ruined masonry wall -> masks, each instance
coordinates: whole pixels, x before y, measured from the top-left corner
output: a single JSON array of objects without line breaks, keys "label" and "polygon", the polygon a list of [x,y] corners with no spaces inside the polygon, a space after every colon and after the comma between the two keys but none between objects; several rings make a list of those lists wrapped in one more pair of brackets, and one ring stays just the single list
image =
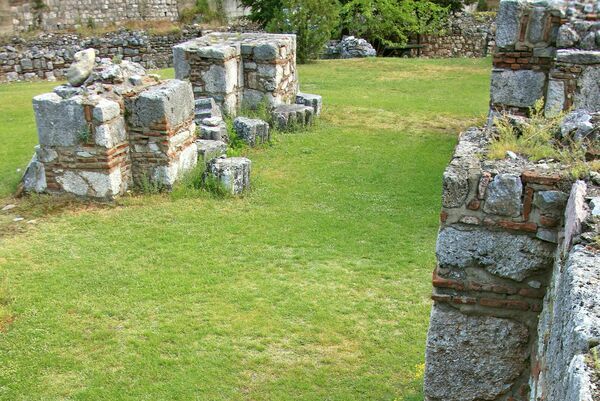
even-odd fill
[{"label": "ruined masonry wall", "polygon": [[495,24],[495,18],[493,15],[477,14],[458,14],[450,17],[443,35],[425,35],[421,37],[420,43],[423,47],[420,49],[414,49],[410,52],[412,56],[418,56],[436,58],[465,57],[484,57],[491,54],[494,46]]},{"label": "ruined masonry wall", "polygon": [[476,401],[481,399],[503,401],[596,401],[600,390],[594,388],[590,354],[600,335],[600,314],[598,290],[600,286],[600,253],[583,245],[571,246],[586,224],[589,212],[586,200],[586,184],[580,181],[573,186],[569,180],[559,177],[560,166],[536,165],[522,160],[480,161],[479,153],[487,144],[489,134],[479,129],[470,129],[462,135],[452,160],[444,174],[441,224],[436,251],[438,263],[433,275],[433,305],[427,343],[424,389],[426,401]]},{"label": "ruined masonry wall", "polygon": [[538,4],[513,0],[504,0],[500,4],[497,20],[496,44],[497,50],[494,56],[491,84],[491,105],[494,110],[509,111],[516,114],[526,114],[528,109],[540,98],[544,98],[546,113],[550,114],[571,108],[585,108],[589,111],[599,111],[600,105],[600,27],[597,23],[596,4],[587,2],[577,3],[579,8],[558,4],[552,7]]},{"label": "ruined masonry wall", "polygon": [[99,57],[108,58],[120,57],[125,60],[136,62],[149,69],[173,67],[172,47],[184,41],[201,36],[200,28],[190,27],[185,27],[178,33],[159,35],[151,35],[144,31],[121,31],[107,34],[101,37],[82,37],[76,34],[41,34],[37,37],[26,41],[19,38],[15,38],[0,45],[0,82],[5,81],[40,79],[62,79],[73,60],[73,55],[79,51],[88,48],[95,48]]},{"label": "ruined masonry wall", "polygon": [[226,113],[233,115],[242,107],[256,108],[262,101],[272,105],[295,103],[298,86],[296,67],[296,40],[295,35],[257,34],[213,33],[173,47],[175,73],[178,79],[188,79],[192,82],[195,98],[213,97]]},{"label": "ruined masonry wall", "polygon": [[[83,88],[60,86],[53,92],[35,97],[33,103],[38,131],[39,144],[36,148],[36,154],[25,175],[24,182],[27,190],[52,193],[68,193],[84,197],[111,199],[120,195],[133,186],[155,185],[170,188],[181,174],[195,166],[197,159],[197,148],[194,142],[195,132],[193,95],[190,83],[177,80],[158,82],[149,77],[134,76],[131,81],[135,84],[104,84]],[[105,71],[114,71],[114,67],[109,66]]]}]

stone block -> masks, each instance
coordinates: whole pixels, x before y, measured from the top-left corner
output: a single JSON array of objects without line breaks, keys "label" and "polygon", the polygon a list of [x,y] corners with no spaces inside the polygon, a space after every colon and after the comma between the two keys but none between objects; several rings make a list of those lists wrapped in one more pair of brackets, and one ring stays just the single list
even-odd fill
[{"label": "stone block", "polygon": [[45,167],[43,163],[39,161],[36,153],[32,158],[26,169],[22,179],[23,184],[25,192],[32,192],[41,193],[45,191],[47,187],[45,172]]},{"label": "stone block", "polygon": [[103,98],[95,105],[92,112],[93,118],[95,122],[100,123],[107,122],[119,116],[121,113],[120,105],[116,102]]},{"label": "stone block", "polygon": [[496,32],[496,46],[501,49],[510,47],[515,45],[519,39],[520,25],[520,19],[522,11],[522,3],[517,0],[504,0],[500,2],[496,22],[497,27]]},{"label": "stone block", "polygon": [[539,191],[534,194],[533,205],[537,207],[542,215],[553,217],[559,217],[563,215],[568,198],[567,194],[563,192],[554,190],[548,191]]},{"label": "stone block", "polygon": [[436,249],[439,266],[443,268],[453,269],[460,272],[472,267],[484,269],[490,273],[500,277],[510,279],[521,282],[531,275],[545,271],[552,266],[554,246],[540,241],[523,234],[516,234],[500,231],[492,231],[480,229],[472,230],[460,230],[454,227],[444,227],[439,234]]},{"label": "stone block", "polygon": [[546,80],[546,74],[540,71],[526,70],[520,70],[516,71],[508,70],[493,70],[491,81],[491,100],[493,104],[505,105],[519,107],[531,107],[535,102],[544,95],[543,91]]},{"label": "stone block", "polygon": [[75,53],[73,62],[67,70],[66,75],[69,84],[76,87],[82,85],[90,75],[94,67],[96,55],[96,49],[87,49],[79,52]]},{"label": "stone block", "polygon": [[[578,79],[577,84],[578,90],[575,94],[574,98],[573,107],[577,109],[585,109],[590,112],[596,112],[600,111],[600,65],[598,66],[589,66],[585,68]],[[600,51],[596,53],[600,55]],[[600,64],[600,57],[598,61]]]},{"label": "stone block", "polygon": [[199,161],[205,163],[205,164],[216,158],[227,155],[226,154],[228,146],[225,142],[216,140],[196,140],[196,145],[198,149],[198,153]]},{"label": "stone block", "polygon": [[443,178],[442,206],[446,208],[457,208],[465,205],[470,188],[467,172],[461,168],[456,168],[451,165],[444,171]]},{"label": "stone block", "polygon": [[565,24],[560,27],[558,31],[556,46],[560,48],[570,48],[575,46],[579,42],[580,38],[578,34],[569,24]]},{"label": "stone block", "polygon": [[189,48],[187,44],[183,43],[173,47],[173,61],[176,79],[183,80],[188,79],[191,71],[191,67],[189,62],[187,53]]},{"label": "stone block", "polygon": [[113,198],[121,193],[122,185],[122,177],[120,169],[115,169],[110,172],[84,171],[68,170],[56,176],[56,180],[61,186],[64,191],[79,196],[85,196],[97,198],[109,199]]},{"label": "stone block", "polygon": [[235,157],[231,158],[215,158],[208,166],[207,172],[208,176],[212,177],[223,186],[225,190],[233,195],[241,194],[241,193],[250,188],[251,161],[249,159],[241,157]]},{"label": "stone block", "polygon": [[318,95],[303,93],[299,92],[296,96],[296,103],[301,104],[307,106],[313,107],[315,116],[319,116],[322,109],[322,96]]},{"label": "stone block", "polygon": [[427,338],[426,365],[424,381],[425,401],[467,401],[496,400],[509,389],[525,369],[528,353],[527,348],[529,337],[529,331],[525,325],[510,319],[487,316],[468,316],[448,306],[435,304],[432,310],[429,330]]},{"label": "stone block", "polygon": [[257,119],[252,119],[244,117],[239,117],[234,120],[234,128],[239,137],[250,146],[254,146],[257,144],[267,143],[270,139],[269,124],[263,120]]},{"label": "stone block", "polygon": [[489,184],[487,189],[484,207],[484,212],[501,216],[505,216],[516,217],[520,215],[522,207],[522,203],[521,199],[523,190],[523,186],[520,177],[508,174],[497,174]]},{"label": "stone block", "polygon": [[120,117],[108,123],[100,125],[94,128],[94,142],[98,145],[109,149],[126,141],[127,139],[127,132],[125,126],[124,118]]},{"label": "stone block", "polygon": [[192,118],[194,114],[194,97],[191,84],[187,81],[175,80],[169,80],[159,85],[153,86],[139,95],[133,102],[129,111],[129,122],[133,127],[145,129],[164,126],[170,127],[174,127]]},{"label": "stone block", "polygon": [[306,126],[312,123],[314,111],[312,107],[296,104],[288,105],[280,105],[274,108],[272,112],[272,117],[279,129],[283,130],[292,128],[295,126]]},{"label": "stone block", "polygon": [[530,13],[527,35],[528,35],[528,41],[533,44],[543,42],[544,38],[544,32],[548,15],[547,12],[547,7],[533,7]]},{"label": "stone block", "polygon": [[164,188],[169,189],[174,185],[177,180],[183,176],[187,172],[194,168],[197,164],[198,160],[198,149],[195,143],[194,143],[181,151],[175,158],[171,159],[168,165],[165,165],[153,167],[150,176],[153,182]]},{"label": "stone block", "polygon": [[557,51],[557,56],[556,58],[557,62],[561,63],[580,64],[584,65],[593,64],[600,64],[600,51],[583,50],[569,49],[561,49]]},{"label": "stone block", "polygon": [[54,93],[47,93],[33,98],[33,105],[37,126],[39,142],[41,146],[73,146],[79,143],[83,133],[89,132],[88,124],[85,118],[84,111],[83,101],[81,96],[75,96],[71,98],[63,100],[60,96]]}]

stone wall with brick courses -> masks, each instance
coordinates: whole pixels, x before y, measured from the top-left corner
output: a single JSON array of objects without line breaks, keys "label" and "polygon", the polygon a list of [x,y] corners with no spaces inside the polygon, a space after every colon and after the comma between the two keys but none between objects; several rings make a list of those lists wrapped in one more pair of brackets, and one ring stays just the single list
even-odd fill
[{"label": "stone wall with brick courses", "polygon": [[296,35],[282,35],[255,33],[236,34],[232,33],[212,33],[203,37],[175,46],[173,50],[175,71],[177,79],[189,79],[192,83],[196,98],[213,97],[226,113],[233,115],[243,107],[253,108],[264,102],[272,106],[280,104],[294,103],[298,89],[298,82],[296,68]]},{"label": "stone wall with brick courses", "polygon": [[592,218],[587,204],[592,199],[600,203],[600,188],[579,181],[573,185],[572,180],[564,175],[559,164],[529,162],[523,159],[486,160],[482,152],[489,143],[490,133],[479,129],[470,129],[462,134],[452,160],[444,174],[441,221],[436,250],[438,263],[432,275],[433,305],[427,344],[424,389],[426,401],[477,401],[481,399],[503,401],[596,401],[600,389],[594,387],[593,370],[589,365],[591,351],[600,335],[600,251],[588,242],[600,233],[600,211]]},{"label": "stone wall with brick courses", "polygon": [[[563,221],[562,217],[570,183],[551,170],[539,170],[536,166],[516,161],[481,161],[479,154],[489,141],[487,132],[477,129],[470,129],[462,135],[452,161],[444,174],[443,208],[441,214],[441,225],[436,250],[438,264],[433,273],[433,309],[427,347],[425,383],[425,399],[430,401],[521,400],[529,398],[530,360],[534,354],[537,337],[537,319],[551,274],[553,259]],[[451,355],[464,355],[468,355],[462,362]],[[477,326],[484,323],[489,326],[485,331]],[[457,319],[463,323],[455,328]]]},{"label": "stone wall with brick courses", "polygon": [[467,57],[485,57],[492,53],[494,44],[495,22],[495,15],[473,14],[464,13],[451,16],[448,21],[443,35],[425,35],[420,38],[419,44],[423,46],[421,49],[414,49],[410,52],[412,56],[418,56],[436,58]]},{"label": "stone wall with brick courses", "polygon": [[512,0],[502,0],[498,11],[496,35],[496,50],[494,55],[491,88],[491,106],[494,111],[509,111],[514,114],[526,114],[537,99],[544,98],[546,113],[551,114],[574,107],[595,111],[600,97],[600,88],[597,83],[600,73],[600,40],[596,40],[599,28],[595,22],[598,18],[596,4],[589,1],[578,3],[557,2],[552,5]]},{"label": "stone wall with brick courses", "polygon": [[201,36],[201,31],[198,27],[189,26],[184,28],[178,33],[159,35],[151,35],[144,31],[128,31],[124,30],[106,34],[100,37],[85,37],[75,34],[53,34],[43,33],[32,39],[26,40],[16,37],[0,43],[0,82],[7,81],[38,79],[62,79],[66,71],[73,60],[73,56],[76,52],[88,48],[95,48],[99,57],[108,58],[120,57],[122,59],[139,63],[148,69],[173,67],[172,46],[187,40]]},{"label": "stone wall with brick courses", "polygon": [[194,167],[197,161],[197,148],[195,144],[194,100],[190,83],[178,80],[159,81],[146,75],[140,66],[125,61],[118,65],[103,61],[83,87],[59,86],[53,92],[35,97],[33,101],[38,131],[39,145],[24,177],[25,190],[30,191],[52,193],[68,193],[83,197],[113,199],[133,187],[155,185],[160,188],[170,188],[181,174]]}]

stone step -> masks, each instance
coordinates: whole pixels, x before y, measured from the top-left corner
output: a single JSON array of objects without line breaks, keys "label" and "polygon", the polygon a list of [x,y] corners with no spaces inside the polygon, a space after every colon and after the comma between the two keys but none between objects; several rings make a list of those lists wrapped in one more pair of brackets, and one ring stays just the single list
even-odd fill
[{"label": "stone step", "polygon": [[292,104],[288,105],[280,105],[274,108],[272,112],[272,116],[274,123],[281,130],[292,129],[295,127],[302,127],[310,125],[312,123],[315,112],[314,108],[311,106],[307,106],[299,104]]},{"label": "stone step", "polygon": [[217,140],[208,140],[200,139],[195,141],[196,145],[198,149],[198,158],[199,162],[208,163],[214,159],[226,155],[227,150],[228,146],[225,142]]},{"label": "stone step", "polygon": [[239,137],[246,142],[249,146],[253,146],[268,142],[270,138],[269,124],[263,120],[257,119],[252,119],[244,117],[239,117],[234,120],[234,128]]},{"label": "stone step", "polygon": [[310,94],[299,92],[296,97],[296,103],[307,106],[313,107],[314,111],[314,115],[319,116],[321,112],[322,108],[322,96],[318,95]]}]

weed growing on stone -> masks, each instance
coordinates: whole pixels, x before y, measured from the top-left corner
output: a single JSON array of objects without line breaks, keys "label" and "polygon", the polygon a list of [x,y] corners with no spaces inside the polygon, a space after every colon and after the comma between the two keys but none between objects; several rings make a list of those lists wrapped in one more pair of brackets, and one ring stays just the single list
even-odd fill
[{"label": "weed growing on stone", "polygon": [[558,114],[557,116],[548,118],[544,116],[544,100],[540,98],[530,110],[530,119],[516,125],[507,115],[494,119],[497,133],[489,148],[489,157],[493,159],[502,159],[506,157],[506,152],[511,151],[528,157],[533,160],[538,160],[546,158],[559,158],[559,153],[558,148],[553,145],[554,141],[554,136],[565,114]]},{"label": "weed growing on stone", "polygon": [[90,139],[90,135],[91,135],[89,127],[86,127],[80,131],[78,135],[78,139],[80,143],[87,143]]},{"label": "weed growing on stone", "polygon": [[509,116],[505,115],[494,120],[496,131],[496,135],[489,147],[488,157],[495,159],[504,159],[509,151],[522,155],[534,161],[545,159],[554,159],[569,166],[569,173],[574,179],[586,177],[591,171],[600,171],[600,160],[588,160],[587,156],[597,145],[593,143],[585,143],[568,138],[556,139],[561,123],[566,115],[565,111],[549,118],[544,115],[544,99],[539,99],[530,110],[530,119],[514,122]]}]

